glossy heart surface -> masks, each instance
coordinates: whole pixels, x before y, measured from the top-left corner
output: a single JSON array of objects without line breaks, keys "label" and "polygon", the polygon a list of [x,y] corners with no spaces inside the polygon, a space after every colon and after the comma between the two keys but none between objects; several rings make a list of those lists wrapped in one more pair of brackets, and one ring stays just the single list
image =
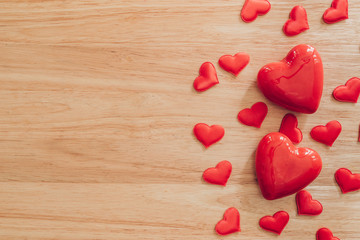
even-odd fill
[{"label": "glossy heart surface", "polygon": [[206,62],[202,64],[199,70],[199,75],[194,81],[193,86],[196,91],[201,92],[205,91],[215,85],[219,83],[216,70],[213,64],[209,62]]},{"label": "glossy heart surface", "polygon": [[261,127],[261,125],[265,118],[268,112],[268,109],[266,104],[262,102],[256,102],[251,108],[247,108],[240,111],[238,115],[238,120],[245,125],[252,126],[259,128]]},{"label": "glossy heart surface", "polygon": [[246,53],[238,53],[233,56],[229,55],[225,55],[223,56],[219,59],[219,63],[220,67],[236,76],[247,66],[250,60],[250,56]]},{"label": "glossy heart surface", "polygon": [[329,122],[325,125],[326,126],[320,125],[315,127],[311,130],[310,134],[313,139],[326,145],[331,146],[332,146],[335,141],[338,137],[341,132],[342,128],[341,124],[338,121],[334,120]]},{"label": "glossy heart surface", "polygon": [[306,9],[301,6],[295,6],[290,13],[290,18],[284,25],[283,29],[284,33],[288,36],[294,36],[299,34],[305,31],[310,28],[309,27]]},{"label": "glossy heart surface", "polygon": [[356,103],[358,100],[360,92],[360,78],[355,77],[348,80],[345,85],[341,85],[335,88],[333,92],[333,95],[336,100],[344,102],[351,102]]},{"label": "glossy heart surface", "polygon": [[343,20],[348,19],[348,0],[333,0],[331,7],[329,8],[324,12],[323,17],[324,22],[330,24],[338,22]]},{"label": "glossy heart surface", "polygon": [[314,150],[307,148],[296,148],[288,137],[281,133],[277,132],[273,132],[266,135],[259,143],[256,153],[256,169],[257,179],[262,193],[265,199],[271,200],[281,198],[295,193],[309,185],[319,174],[322,168],[322,161],[319,154]]},{"label": "glossy heart surface", "polygon": [[223,127],[219,125],[215,125],[209,126],[207,124],[203,123],[199,123],[194,126],[194,127],[193,131],[196,138],[207,148],[213,144],[221,140],[225,133],[225,131]]},{"label": "glossy heart surface", "polygon": [[285,134],[292,142],[297,144],[301,142],[303,137],[301,130],[298,127],[298,122],[296,116],[290,113],[288,114],[286,114],[282,120],[282,121],[279,132]]},{"label": "glossy heart surface", "polygon": [[271,5],[269,1],[267,0],[245,0],[245,2],[241,11],[241,17],[244,22],[250,22],[254,21],[257,17],[259,15],[263,15],[269,12],[271,8]]},{"label": "glossy heart surface", "polygon": [[218,222],[215,227],[215,230],[218,234],[223,235],[227,235],[236,232],[240,232],[240,215],[237,209],[233,207],[232,207],[228,209],[227,209],[224,214],[223,219]]},{"label": "glossy heart surface", "polygon": [[319,240],[341,240],[338,238],[333,236],[332,232],[327,228],[322,228],[318,230],[316,234],[316,239]]},{"label": "glossy heart surface", "polygon": [[346,193],[354,191],[360,190],[360,174],[354,174],[349,170],[345,168],[341,168],[337,170],[335,174],[335,178],[343,193]]},{"label": "glossy heart surface", "polygon": [[316,49],[308,45],[303,44],[294,47],[282,61],[268,64],[261,68],[258,74],[257,80],[258,86],[265,96],[270,100],[277,104],[290,110],[305,113],[314,113],[318,108],[321,99],[323,88],[323,66],[321,58]]},{"label": "glossy heart surface", "polygon": [[307,191],[306,190],[302,190],[296,194],[296,202],[298,210],[298,214],[301,215],[317,215],[321,214],[323,210],[323,206],[322,205],[319,201],[312,199],[312,198],[311,194]]},{"label": "glossy heart surface", "polygon": [[207,182],[213,184],[221,185],[226,186],[226,184],[231,174],[232,168],[232,164],[229,162],[225,160],[226,161],[222,161],[216,165],[216,167],[209,168],[203,172],[203,179]]},{"label": "glossy heart surface", "polygon": [[280,235],[283,230],[287,224],[289,220],[289,215],[287,212],[283,211],[279,211],[272,216],[264,216],[264,217],[260,219],[259,223],[260,227],[264,229],[265,230],[270,231],[279,235]]}]

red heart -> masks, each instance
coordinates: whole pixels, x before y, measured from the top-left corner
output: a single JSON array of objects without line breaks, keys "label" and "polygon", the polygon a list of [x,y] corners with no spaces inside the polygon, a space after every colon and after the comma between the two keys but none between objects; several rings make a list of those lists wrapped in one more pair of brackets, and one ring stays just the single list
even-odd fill
[{"label": "red heart", "polygon": [[284,24],[283,29],[284,33],[288,36],[293,36],[297,35],[306,30],[310,28],[308,23],[306,9],[301,6],[295,6],[290,13],[290,19]]},{"label": "red heart", "polygon": [[259,15],[264,15],[270,11],[271,7],[271,5],[269,1],[267,0],[246,0],[241,11],[241,17],[244,22],[250,22],[254,21],[257,17]]},{"label": "red heart", "polygon": [[287,212],[283,211],[279,211],[272,216],[265,216],[260,219],[259,223],[260,227],[267,231],[270,231],[279,235],[280,235],[283,230],[287,224],[289,220],[289,215]]},{"label": "red heart", "polygon": [[238,53],[233,56],[229,55],[225,55],[220,58],[219,61],[219,65],[226,71],[230,72],[236,76],[240,73],[240,71],[244,69],[247,65],[249,63],[250,57],[247,53]]},{"label": "red heart", "polygon": [[259,143],[256,153],[256,167],[257,179],[264,198],[271,200],[287,196],[295,193],[309,185],[319,174],[322,168],[322,162],[318,153],[312,149],[306,148],[298,148],[294,146],[289,138],[283,134],[278,132],[274,132],[266,135]]},{"label": "red heart", "polygon": [[213,184],[221,185],[226,186],[226,184],[230,176],[232,171],[232,167],[231,163],[225,160],[226,161],[221,161],[221,162],[217,164],[215,168],[209,168],[204,171],[203,175],[203,179],[207,182]]},{"label": "red heart", "polygon": [[327,123],[326,126],[321,126],[323,125],[316,126],[311,130],[310,134],[313,139],[329,146],[332,146],[335,141],[339,135],[342,129],[341,125],[338,121],[334,120]]},{"label": "red heart", "polygon": [[295,47],[288,53],[287,57],[280,62],[271,63],[266,65],[259,71],[257,80],[259,88],[267,98],[279,105],[294,111],[305,113],[314,113],[318,108],[322,94],[323,84],[323,65],[319,53],[311,46],[302,44]]},{"label": "red heart", "polygon": [[227,209],[224,214],[223,219],[219,221],[216,225],[215,229],[218,234],[223,235],[227,235],[236,232],[240,232],[240,215],[237,209],[233,207],[232,207],[228,209]]},{"label": "red heart", "polygon": [[202,64],[199,70],[199,75],[194,81],[193,86],[196,91],[201,92],[206,90],[219,83],[217,75],[216,70],[213,64],[209,62],[206,62]]},{"label": "red heart", "polygon": [[337,170],[335,174],[335,178],[343,193],[346,193],[359,190],[360,188],[360,174],[354,174],[349,170],[345,168],[341,168]]},{"label": "red heart", "polygon": [[282,121],[279,132],[284,134],[294,143],[300,143],[302,140],[303,136],[301,131],[298,127],[298,122],[296,116],[290,113],[289,113],[285,115]]},{"label": "red heart", "polygon": [[242,123],[249,126],[253,126],[259,128],[260,128],[262,123],[267,115],[268,109],[266,104],[262,102],[256,102],[251,108],[247,108],[240,111],[238,115],[238,120]]},{"label": "red heart", "polygon": [[338,238],[333,236],[332,232],[328,229],[326,228],[322,228],[318,230],[316,234],[316,239],[319,240],[341,240]]},{"label": "red heart", "polygon": [[211,127],[204,123],[199,123],[195,125],[193,130],[194,134],[199,141],[207,148],[213,144],[221,140],[224,135],[225,131],[223,127],[219,125],[212,125]]},{"label": "red heart", "polygon": [[335,88],[333,92],[333,95],[336,100],[346,102],[351,102],[356,103],[358,100],[360,92],[360,78],[355,77],[348,80],[345,85],[341,85]]},{"label": "red heart", "polygon": [[323,17],[324,22],[329,24],[338,22],[343,20],[348,19],[348,1],[346,0],[333,0],[331,7],[329,8],[324,12]]},{"label": "red heart", "polygon": [[301,215],[318,215],[322,213],[323,209],[322,205],[319,201],[315,200],[313,200],[311,195],[308,191],[304,190],[302,190],[296,194],[296,202],[298,210],[298,214]]}]

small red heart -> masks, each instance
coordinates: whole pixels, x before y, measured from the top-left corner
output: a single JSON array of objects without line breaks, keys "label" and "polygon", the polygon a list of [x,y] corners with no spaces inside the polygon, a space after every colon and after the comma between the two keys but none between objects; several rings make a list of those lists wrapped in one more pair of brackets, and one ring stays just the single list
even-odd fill
[{"label": "small red heart", "polygon": [[203,123],[199,123],[195,125],[193,130],[194,134],[199,141],[207,148],[213,144],[221,140],[225,133],[225,131],[223,127],[219,125],[215,125],[209,126],[207,124]]},{"label": "small red heart", "polygon": [[256,172],[259,185],[264,198],[270,200],[281,198],[295,193],[309,185],[319,174],[322,168],[322,162],[318,153],[312,149],[306,148],[297,148],[286,135],[278,132],[274,132],[266,135],[259,143],[256,153]]},{"label": "small red heart", "polygon": [[302,44],[294,47],[282,61],[268,64],[261,68],[258,74],[257,82],[260,89],[266,97],[277,104],[290,110],[305,113],[314,113],[318,108],[322,94],[323,86],[323,65],[319,53],[311,46]]},{"label": "small red heart", "polygon": [[311,136],[314,140],[327,145],[331,147],[339,135],[342,129],[341,125],[338,121],[334,120],[327,123],[326,126],[321,126],[323,125],[316,126],[311,130],[310,134]]},{"label": "small red heart", "polygon": [[313,200],[311,195],[308,191],[304,190],[302,190],[296,194],[296,202],[298,210],[298,214],[301,215],[319,215],[321,214],[323,210],[323,206],[322,205],[319,201],[315,200]]},{"label": "small red heart", "polygon": [[217,75],[216,70],[213,64],[209,62],[206,62],[202,64],[199,70],[199,75],[194,81],[193,86],[196,91],[201,92],[206,90],[219,83]]},{"label": "small red heart", "polygon": [[330,24],[338,22],[343,20],[348,19],[348,1],[346,0],[333,0],[331,7],[326,10],[323,15],[323,18],[324,22]]},{"label": "small red heart", "polygon": [[241,17],[244,22],[250,22],[254,21],[257,17],[259,15],[264,15],[270,11],[271,7],[271,5],[269,1],[267,0],[245,0],[245,2],[241,11]]},{"label": "small red heart", "polygon": [[238,53],[233,56],[229,55],[225,55],[220,58],[219,61],[219,65],[226,71],[230,72],[236,76],[246,67],[250,60],[250,56],[246,53]]},{"label": "small red heart", "polygon": [[232,167],[231,163],[225,160],[220,162],[214,167],[206,169],[203,174],[203,179],[207,182],[213,184],[221,185],[226,186],[226,184],[230,176],[232,171]]},{"label": "small red heart", "polygon": [[219,221],[216,225],[215,229],[218,234],[223,235],[227,235],[236,232],[240,232],[240,215],[237,209],[233,207],[232,207],[228,209],[227,209],[224,214],[223,219]]},{"label": "small red heart", "polygon": [[294,36],[299,34],[303,32],[308,29],[309,29],[309,27],[306,10],[301,6],[295,6],[290,13],[290,19],[284,24],[283,29],[284,33],[288,36]]},{"label": "small red heart", "polygon": [[333,236],[332,232],[328,229],[326,228],[322,228],[318,230],[316,234],[316,239],[319,240],[341,240],[338,238]]},{"label": "small red heart", "polygon": [[269,231],[278,234],[279,236],[287,224],[289,220],[289,215],[287,212],[283,211],[279,211],[272,216],[265,216],[260,219],[259,223],[260,227],[267,231]]},{"label": "small red heart", "polygon": [[301,130],[298,127],[298,122],[296,116],[290,113],[289,113],[285,115],[282,121],[279,132],[280,132],[286,135],[293,143],[297,143],[297,144],[301,142],[303,137]]},{"label": "small red heart", "polygon": [[335,88],[333,92],[333,95],[336,100],[344,102],[351,102],[356,103],[358,100],[360,92],[360,78],[355,77],[348,80],[345,85],[341,85]]},{"label": "small red heart", "polygon": [[266,104],[262,102],[256,102],[251,108],[247,108],[240,111],[238,115],[238,120],[242,123],[249,126],[253,126],[259,128],[260,128],[262,123],[267,115],[268,109]]},{"label": "small red heart", "polygon": [[335,178],[337,182],[341,189],[342,193],[346,193],[359,190],[360,188],[360,174],[354,174],[349,170],[345,168],[341,168],[337,170],[335,174]]}]

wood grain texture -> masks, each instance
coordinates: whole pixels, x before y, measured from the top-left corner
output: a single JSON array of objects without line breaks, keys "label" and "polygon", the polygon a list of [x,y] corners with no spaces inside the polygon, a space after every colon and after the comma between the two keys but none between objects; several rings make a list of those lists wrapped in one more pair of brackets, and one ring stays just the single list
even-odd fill
[{"label": "wood grain texture", "polygon": [[[360,173],[360,145],[357,141],[360,116],[359,104],[339,103],[331,97],[333,89],[351,77],[360,77],[360,6],[356,0],[349,0],[349,19],[333,25],[324,24],[321,19],[323,12],[330,6],[331,0],[308,1],[273,0],[271,12],[248,24],[241,21],[240,12],[243,0],[97,0],[0,0],[0,239],[12,240],[16,239],[39,240],[49,239],[82,240],[107,239],[219,239],[213,228],[228,207],[234,206],[240,210],[242,231],[222,239],[315,239],[316,229],[328,226],[341,240],[360,240],[360,192],[342,195],[332,176],[339,167],[345,167]],[[319,110],[313,115],[297,115],[305,140],[299,145],[315,148],[323,158],[324,167],[319,177],[307,189],[324,205],[324,212],[318,217],[297,216],[294,196],[274,201],[264,200],[257,185],[254,167],[254,154],[258,141],[267,133],[278,130],[282,117],[288,112],[266,100],[256,87],[255,81],[258,70],[266,63],[282,59],[294,45],[306,43],[317,48],[323,59],[325,74],[324,92]],[[250,53],[250,63],[238,77],[222,71],[216,63],[220,84],[201,94],[196,93],[191,86],[201,64],[206,61],[216,62],[224,54],[233,54],[240,51]],[[289,38],[282,33],[282,28],[293,6],[300,4],[307,9],[311,29],[298,36]],[[196,140],[192,134],[192,127],[199,122],[224,125],[226,133],[222,141],[206,150]],[[238,111],[261,100],[268,104],[269,113],[260,130],[242,125],[236,119]],[[201,179],[202,171],[224,159],[233,163],[233,172],[226,188],[205,184]],[[341,122],[343,130],[333,147],[329,148],[312,140],[309,135],[311,128],[335,119]],[[287,210],[290,215],[290,222],[280,237],[262,230],[258,226],[258,219],[279,210]]]}]

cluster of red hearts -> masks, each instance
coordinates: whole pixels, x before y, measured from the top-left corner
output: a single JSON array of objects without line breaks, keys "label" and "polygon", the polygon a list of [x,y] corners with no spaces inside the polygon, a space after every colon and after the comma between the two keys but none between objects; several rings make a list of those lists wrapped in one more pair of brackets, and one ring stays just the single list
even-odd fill
[{"label": "cluster of red hearts", "polygon": [[[294,36],[299,34],[309,29],[309,26],[307,18],[307,13],[305,9],[301,6],[295,6],[290,13],[290,19],[284,24],[283,29],[284,33],[288,36]],[[241,13],[241,17],[244,22],[251,22],[255,20],[258,15],[263,15],[269,12],[271,8],[271,3],[267,0],[246,0],[243,6]],[[348,18],[348,0],[333,0],[331,7],[326,10],[323,15],[323,21],[329,24],[344,20]]]},{"label": "cluster of red hearts", "polygon": [[[298,122],[296,116],[290,113],[284,116],[279,131],[267,134],[259,143],[256,152],[256,171],[258,183],[264,198],[271,201],[297,193],[295,197],[299,215],[320,215],[323,209],[321,202],[313,199],[311,194],[303,189],[316,179],[322,170],[322,161],[320,156],[314,149],[298,147],[294,145],[301,142],[303,137],[302,132],[298,127]],[[257,85],[267,99],[289,110],[301,113],[312,114],[318,110],[323,90],[323,64],[319,53],[314,47],[304,44],[293,47],[283,60],[265,65],[259,71],[257,78]],[[210,126],[204,123],[197,123],[193,129],[195,137],[207,148],[221,140],[225,133],[224,127],[217,125]],[[250,108],[241,110],[237,116],[239,121],[245,125],[260,128],[268,112],[268,106],[262,102],[257,102]],[[310,133],[311,137],[315,140],[331,147],[340,134],[342,127],[338,121],[334,120],[329,122],[324,126],[320,125],[313,128]],[[200,68],[199,73],[193,84],[194,88],[199,92],[203,92],[219,83],[215,67],[211,62],[204,62]],[[208,183],[226,186],[232,171],[232,164],[228,161],[221,161],[217,165],[204,171],[203,178]],[[334,89],[333,96],[337,101],[357,103],[360,93],[360,78],[353,77],[344,84]],[[225,211],[223,219],[217,223],[215,229],[218,234],[225,235],[240,231],[240,214],[236,208],[231,207]],[[222,56],[219,60],[220,67],[236,76],[248,65],[250,58],[247,53],[238,53],[233,56],[229,55]],[[335,172],[335,179],[343,194],[360,189],[360,174],[353,174],[349,169],[341,168]],[[284,211],[278,211],[274,215],[262,217],[259,222],[260,228],[280,235],[289,220],[289,214]],[[270,3],[266,0],[246,0],[241,13],[242,19],[247,22],[253,21],[258,15],[267,13],[270,9]],[[325,11],[323,18],[326,23],[333,23],[347,18],[347,0],[334,0],[331,7]],[[295,35],[304,30],[306,26],[299,27],[299,17],[307,23],[305,10],[297,5],[290,14],[290,20],[284,25],[284,32],[290,35]],[[336,240],[331,231],[326,228],[320,228],[315,235],[318,240]]]}]

